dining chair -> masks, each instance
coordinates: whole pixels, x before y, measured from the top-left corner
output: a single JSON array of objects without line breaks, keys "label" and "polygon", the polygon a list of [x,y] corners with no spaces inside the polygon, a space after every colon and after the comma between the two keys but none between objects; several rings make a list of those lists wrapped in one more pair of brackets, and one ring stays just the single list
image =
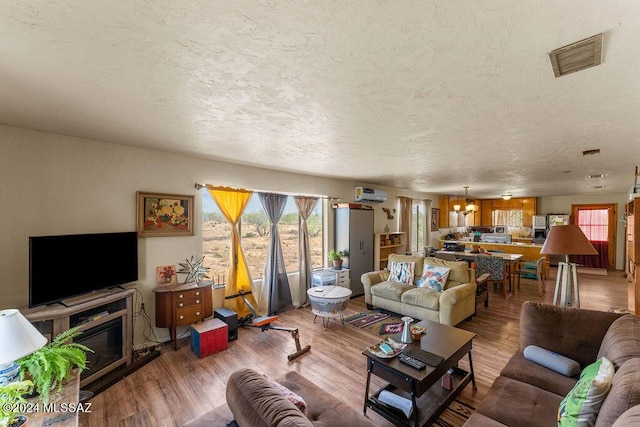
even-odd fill
[{"label": "dining chair", "polygon": [[544,264],[547,258],[543,256],[536,261],[525,261],[518,263],[516,271],[517,281],[517,288],[520,289],[520,282],[521,276],[526,275],[533,278],[537,281],[538,287],[538,296],[542,296],[545,290],[544,287]]},{"label": "dining chair", "polygon": [[494,283],[494,288],[499,283],[503,284],[505,298],[507,298],[511,295],[509,287],[509,275],[507,271],[507,265],[504,259],[500,257],[480,254],[475,257],[475,268],[477,276],[481,276],[487,272],[489,275],[488,281]]}]

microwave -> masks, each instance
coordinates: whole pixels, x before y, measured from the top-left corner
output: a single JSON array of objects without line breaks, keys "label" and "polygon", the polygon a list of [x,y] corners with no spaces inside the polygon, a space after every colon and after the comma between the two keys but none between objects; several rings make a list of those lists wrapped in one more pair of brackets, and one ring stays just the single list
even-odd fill
[{"label": "microwave", "polygon": [[505,234],[507,233],[507,227],[505,226],[495,226],[494,229],[494,233],[498,233]]}]

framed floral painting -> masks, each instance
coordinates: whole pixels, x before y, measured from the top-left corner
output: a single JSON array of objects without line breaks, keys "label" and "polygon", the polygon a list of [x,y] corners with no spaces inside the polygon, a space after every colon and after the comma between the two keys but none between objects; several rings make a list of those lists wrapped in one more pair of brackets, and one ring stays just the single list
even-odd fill
[{"label": "framed floral painting", "polygon": [[190,195],[180,195],[170,194],[137,192],[137,232],[140,237],[163,237],[193,235],[193,216],[194,196]]},{"label": "framed floral painting", "polygon": [[160,266],[156,267],[156,280],[158,285],[171,285],[177,283],[177,278],[176,269],[175,265],[168,265],[164,266]]}]

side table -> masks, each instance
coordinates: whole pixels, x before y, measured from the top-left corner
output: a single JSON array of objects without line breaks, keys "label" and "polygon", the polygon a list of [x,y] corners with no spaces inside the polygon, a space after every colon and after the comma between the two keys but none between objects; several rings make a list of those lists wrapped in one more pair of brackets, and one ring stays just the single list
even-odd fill
[{"label": "side table", "polygon": [[344,326],[344,316],[352,291],[347,288],[339,286],[320,286],[318,287],[313,287],[307,290],[308,297],[311,304],[312,310],[315,315],[314,320],[319,316],[323,319],[323,326],[326,329],[331,318],[340,318]]}]

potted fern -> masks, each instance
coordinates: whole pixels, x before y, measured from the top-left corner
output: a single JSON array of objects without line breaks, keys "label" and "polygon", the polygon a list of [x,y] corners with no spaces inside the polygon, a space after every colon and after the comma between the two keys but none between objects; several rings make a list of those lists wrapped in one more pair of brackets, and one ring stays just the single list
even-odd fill
[{"label": "potted fern", "polygon": [[81,374],[86,367],[86,352],[94,352],[84,345],[72,342],[73,338],[77,337],[81,332],[78,326],[61,333],[50,343],[31,354],[19,360],[21,380],[30,379],[34,385],[34,391],[40,394],[41,400],[46,404],[49,400],[50,392],[56,389],[60,392],[64,383],[71,378],[72,368],[77,368],[77,375]]},{"label": "potted fern", "polygon": [[17,381],[4,385],[0,385],[0,426],[5,427],[17,427],[25,425],[28,419],[23,415],[21,415],[15,409],[20,407],[20,404],[26,403],[25,395],[31,393],[33,386],[31,381],[25,380],[27,381]]}]

